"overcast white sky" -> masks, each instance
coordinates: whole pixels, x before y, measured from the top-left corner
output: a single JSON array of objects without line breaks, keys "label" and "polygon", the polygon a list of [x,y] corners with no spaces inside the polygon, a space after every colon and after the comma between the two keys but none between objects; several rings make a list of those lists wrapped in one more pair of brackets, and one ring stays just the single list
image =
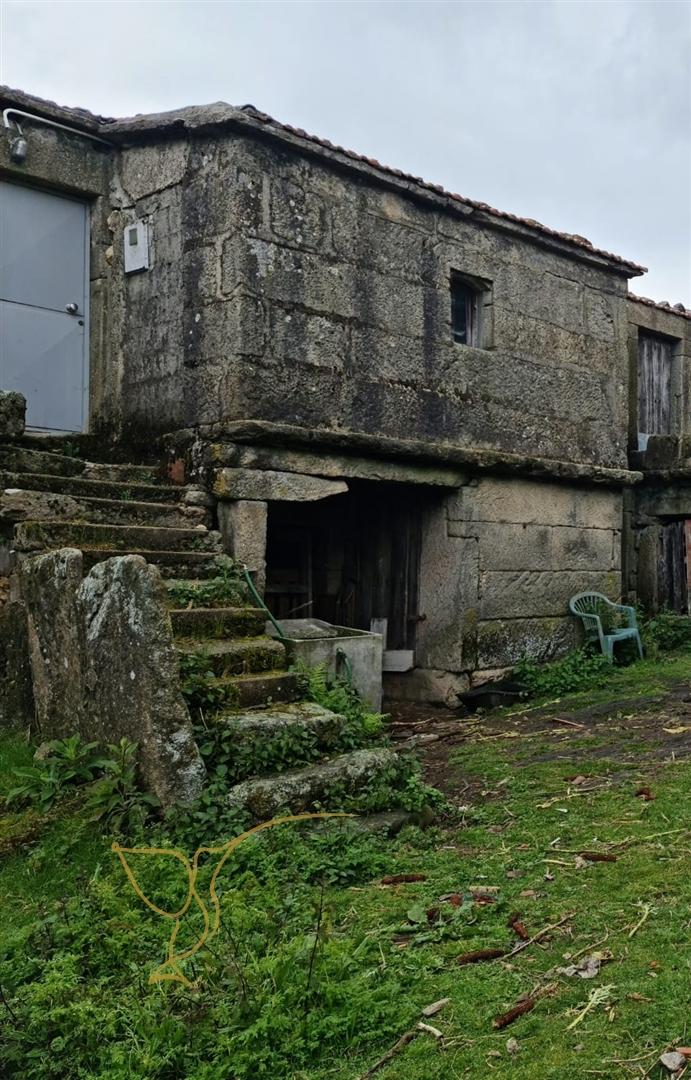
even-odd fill
[{"label": "overcast white sky", "polygon": [[376,2],[181,0],[44,0],[0,0],[0,81],[59,102],[117,116],[222,100],[238,105],[252,103],[282,120],[492,205],[589,238],[594,244],[648,265],[651,273],[632,282],[634,292],[691,305],[691,0],[485,2]]}]

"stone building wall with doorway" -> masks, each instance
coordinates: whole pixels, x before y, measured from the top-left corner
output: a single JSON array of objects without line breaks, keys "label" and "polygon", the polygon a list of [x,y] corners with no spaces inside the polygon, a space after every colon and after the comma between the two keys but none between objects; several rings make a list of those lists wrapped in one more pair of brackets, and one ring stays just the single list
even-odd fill
[{"label": "stone building wall with doorway", "polygon": [[[218,105],[112,122],[11,95],[42,113],[108,137],[107,153],[74,135],[31,129],[31,156],[23,166],[12,165],[3,139],[0,165],[17,180],[81,192],[92,201],[92,431],[148,454],[164,432],[177,463],[215,492],[230,551],[242,558],[248,540],[261,578],[272,505],[284,501],[286,486],[276,474],[393,485],[405,518],[407,483],[426,491],[422,509],[406,508],[420,527],[418,590],[405,617],[414,628],[415,680],[457,686],[507,666],[524,652],[547,658],[575,640],[567,609],[568,596],[584,587],[619,594],[622,493],[640,477],[628,467],[632,425],[631,310],[626,281],[642,269],[583,240],[455,195],[279,124],[253,109]],[[135,224],[148,229],[148,267],[125,273],[127,236]],[[230,482],[219,485],[220,472],[243,469],[241,497]],[[370,548],[384,552],[388,542],[383,514]],[[294,524],[300,528],[301,500],[294,493]]]}]

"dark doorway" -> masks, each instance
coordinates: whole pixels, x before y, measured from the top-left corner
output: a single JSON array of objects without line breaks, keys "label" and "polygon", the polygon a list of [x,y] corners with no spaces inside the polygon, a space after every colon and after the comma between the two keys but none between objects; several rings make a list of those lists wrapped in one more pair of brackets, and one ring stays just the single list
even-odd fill
[{"label": "dark doorway", "polygon": [[269,506],[266,602],[279,619],[313,616],[336,624],[369,630],[373,620],[387,619],[387,649],[392,650],[414,650],[418,610],[418,582],[423,512],[431,497],[427,491],[418,487],[351,481],[349,493],[313,503],[274,503]]},{"label": "dark doorway", "polygon": [[689,574],[687,558],[687,540],[691,544],[691,522],[680,520],[663,525],[659,565],[659,602],[661,608],[685,614],[689,614],[689,595],[688,582]]}]

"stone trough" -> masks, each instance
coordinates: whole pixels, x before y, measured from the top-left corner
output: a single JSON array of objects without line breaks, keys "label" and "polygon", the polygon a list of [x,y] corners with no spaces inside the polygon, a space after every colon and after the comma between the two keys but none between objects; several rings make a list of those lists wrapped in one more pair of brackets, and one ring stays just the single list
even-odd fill
[{"label": "stone trough", "polygon": [[[382,700],[382,636],[376,633],[338,626],[315,618],[284,620],[280,622],[289,661],[293,663],[301,663],[309,667],[324,665],[328,675],[346,677],[350,671],[353,685],[369,708],[376,712],[380,712]],[[274,637],[278,636],[277,631],[271,623],[267,622],[266,633]]]}]

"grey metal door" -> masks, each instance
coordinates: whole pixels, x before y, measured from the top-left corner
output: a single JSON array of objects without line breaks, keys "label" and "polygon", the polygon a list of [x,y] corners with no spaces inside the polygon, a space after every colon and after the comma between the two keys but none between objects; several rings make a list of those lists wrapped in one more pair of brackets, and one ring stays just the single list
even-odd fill
[{"label": "grey metal door", "polygon": [[85,202],[0,180],[0,389],[19,390],[27,398],[27,427],[52,431],[84,431],[88,418],[88,208]]}]

